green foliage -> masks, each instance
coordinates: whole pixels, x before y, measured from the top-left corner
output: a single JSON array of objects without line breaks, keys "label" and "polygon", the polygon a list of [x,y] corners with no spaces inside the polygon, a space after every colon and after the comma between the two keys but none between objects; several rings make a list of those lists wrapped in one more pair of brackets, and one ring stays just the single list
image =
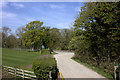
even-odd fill
[{"label": "green foliage", "polygon": [[39,58],[34,62],[32,67],[36,76],[39,78],[37,79],[48,79],[49,77],[49,73],[51,70],[51,74],[53,79],[57,78],[57,74],[58,70],[57,69],[57,65],[55,59],[51,56],[42,56]]},{"label": "green foliage", "polygon": [[106,72],[112,74],[113,76],[114,67],[116,64],[117,66],[120,61],[120,54],[119,56],[120,48],[119,50],[120,44],[120,25],[119,21],[120,17],[120,2],[107,2],[109,3],[101,2],[95,2],[90,3],[85,3],[85,6],[81,8],[81,10],[80,14],[75,21],[74,26],[74,31],[75,29],[74,36],[71,42],[75,44],[73,45],[76,46],[76,58],[77,58],[82,61],[89,63],[91,65],[97,66],[102,69]]},{"label": "green foliage", "polygon": [[45,49],[43,51],[42,49],[42,54],[45,55],[46,54],[50,54],[50,51]]},{"label": "green foliage", "polygon": [[23,27],[19,27],[16,31],[16,36],[12,35],[12,34],[8,36],[8,33],[9,35],[11,31],[10,28],[6,27],[3,27],[2,38],[3,42],[2,47],[9,48],[28,48],[26,49],[30,48],[29,49],[31,48],[32,50],[37,49],[41,49],[39,50],[43,49],[41,48],[43,44],[45,47],[45,49],[49,49],[51,54],[52,51],[53,53],[53,49],[68,50],[70,49],[70,41],[72,38],[73,33],[73,29],[62,29],[52,28],[45,26],[46,27],[42,26],[43,24],[43,22],[37,21],[33,21],[31,22],[25,25],[27,26]]},{"label": "green foliage", "polygon": [[1,37],[2,42],[0,43],[2,43],[2,47],[5,48],[18,48],[19,46],[19,40],[21,39],[16,38],[16,36],[15,35],[11,33],[11,29],[8,27],[2,27],[2,32],[0,33],[2,38]]},{"label": "green foliage", "polygon": [[59,45],[61,50],[69,50],[70,48],[69,43],[70,45],[70,41],[72,38],[72,33],[73,33],[72,29],[61,29],[60,31],[61,35],[60,40],[60,44]]},{"label": "green foliage", "polygon": [[27,24],[25,30],[24,28],[25,32],[25,34],[24,32],[22,36],[23,40],[23,44],[26,46],[29,46],[29,48],[34,48],[36,45],[38,47],[39,45],[40,49],[43,43],[44,31],[43,32],[44,27],[42,27],[43,23],[43,22],[38,21],[34,21],[32,22],[31,22]]},{"label": "green foliage", "polygon": [[48,44],[47,42],[49,49],[55,49],[58,45],[59,47],[59,42],[60,34],[59,29],[55,28],[53,28],[49,30],[48,34],[46,40],[47,38]]}]

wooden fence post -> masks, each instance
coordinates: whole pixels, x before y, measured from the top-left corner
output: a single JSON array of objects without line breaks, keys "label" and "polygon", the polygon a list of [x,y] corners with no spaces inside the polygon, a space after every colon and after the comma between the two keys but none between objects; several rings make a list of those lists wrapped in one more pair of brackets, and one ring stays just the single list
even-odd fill
[{"label": "wooden fence post", "polygon": [[114,66],[114,76],[115,80],[116,80],[117,76],[116,71],[118,67],[119,66]]},{"label": "wooden fence post", "polygon": [[9,72],[9,68],[7,66],[6,69],[7,67],[7,72]]},{"label": "wooden fence post", "polygon": [[114,65],[114,76],[115,80],[116,80],[116,67]]},{"label": "wooden fence post", "polygon": [[14,73],[15,75],[15,79],[16,77],[16,68],[15,68],[14,72],[15,71]]},{"label": "wooden fence post", "polygon": [[24,70],[22,70],[23,76],[23,80],[24,80]]},{"label": "wooden fence post", "polygon": [[52,79],[51,74],[51,70],[49,73],[49,80],[51,80]]}]

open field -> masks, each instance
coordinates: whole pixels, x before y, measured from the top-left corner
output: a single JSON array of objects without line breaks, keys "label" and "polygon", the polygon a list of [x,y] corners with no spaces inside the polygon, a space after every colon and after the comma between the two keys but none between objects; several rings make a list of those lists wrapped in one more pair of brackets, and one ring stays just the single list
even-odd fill
[{"label": "open field", "polygon": [[[41,55],[39,51],[38,52],[34,52],[22,50],[16,50],[3,48],[2,51],[2,65],[8,66],[21,68],[24,69],[33,71],[32,68],[32,64],[34,60],[35,60],[42,55],[50,55],[48,50],[43,50]],[[55,54],[54,52],[53,54]]]}]

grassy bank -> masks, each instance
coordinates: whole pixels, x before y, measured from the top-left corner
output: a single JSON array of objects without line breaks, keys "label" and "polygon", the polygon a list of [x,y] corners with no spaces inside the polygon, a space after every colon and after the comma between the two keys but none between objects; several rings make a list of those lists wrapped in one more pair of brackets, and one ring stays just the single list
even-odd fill
[{"label": "grassy bank", "polygon": [[114,77],[108,73],[105,72],[101,69],[97,67],[92,66],[86,63],[80,61],[80,60],[73,58],[72,59],[81,64],[93,70],[99,74],[100,74],[105,77],[111,79]]},{"label": "grassy bank", "polygon": [[[40,53],[39,51],[35,52],[28,51],[22,50],[16,50],[3,48],[2,51],[2,65],[14,67],[20,68],[33,71],[32,69],[32,65],[33,61],[37,59],[39,57],[43,55],[50,55],[52,54],[49,54],[49,51],[47,50],[43,50],[41,54]],[[53,53],[52,56],[54,54],[56,53]]]}]

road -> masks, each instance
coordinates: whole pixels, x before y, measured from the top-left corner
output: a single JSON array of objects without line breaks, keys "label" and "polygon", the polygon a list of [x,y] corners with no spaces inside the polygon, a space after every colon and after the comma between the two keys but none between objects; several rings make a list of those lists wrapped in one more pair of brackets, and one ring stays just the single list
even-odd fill
[{"label": "road", "polygon": [[55,51],[55,52],[59,54],[54,55],[57,61],[57,65],[59,70],[62,74],[64,78],[106,78],[100,75],[94,71],[86,67],[81,64],[76,62],[77,61],[75,61],[70,58],[74,56],[74,53],[70,52],[67,52]]}]

